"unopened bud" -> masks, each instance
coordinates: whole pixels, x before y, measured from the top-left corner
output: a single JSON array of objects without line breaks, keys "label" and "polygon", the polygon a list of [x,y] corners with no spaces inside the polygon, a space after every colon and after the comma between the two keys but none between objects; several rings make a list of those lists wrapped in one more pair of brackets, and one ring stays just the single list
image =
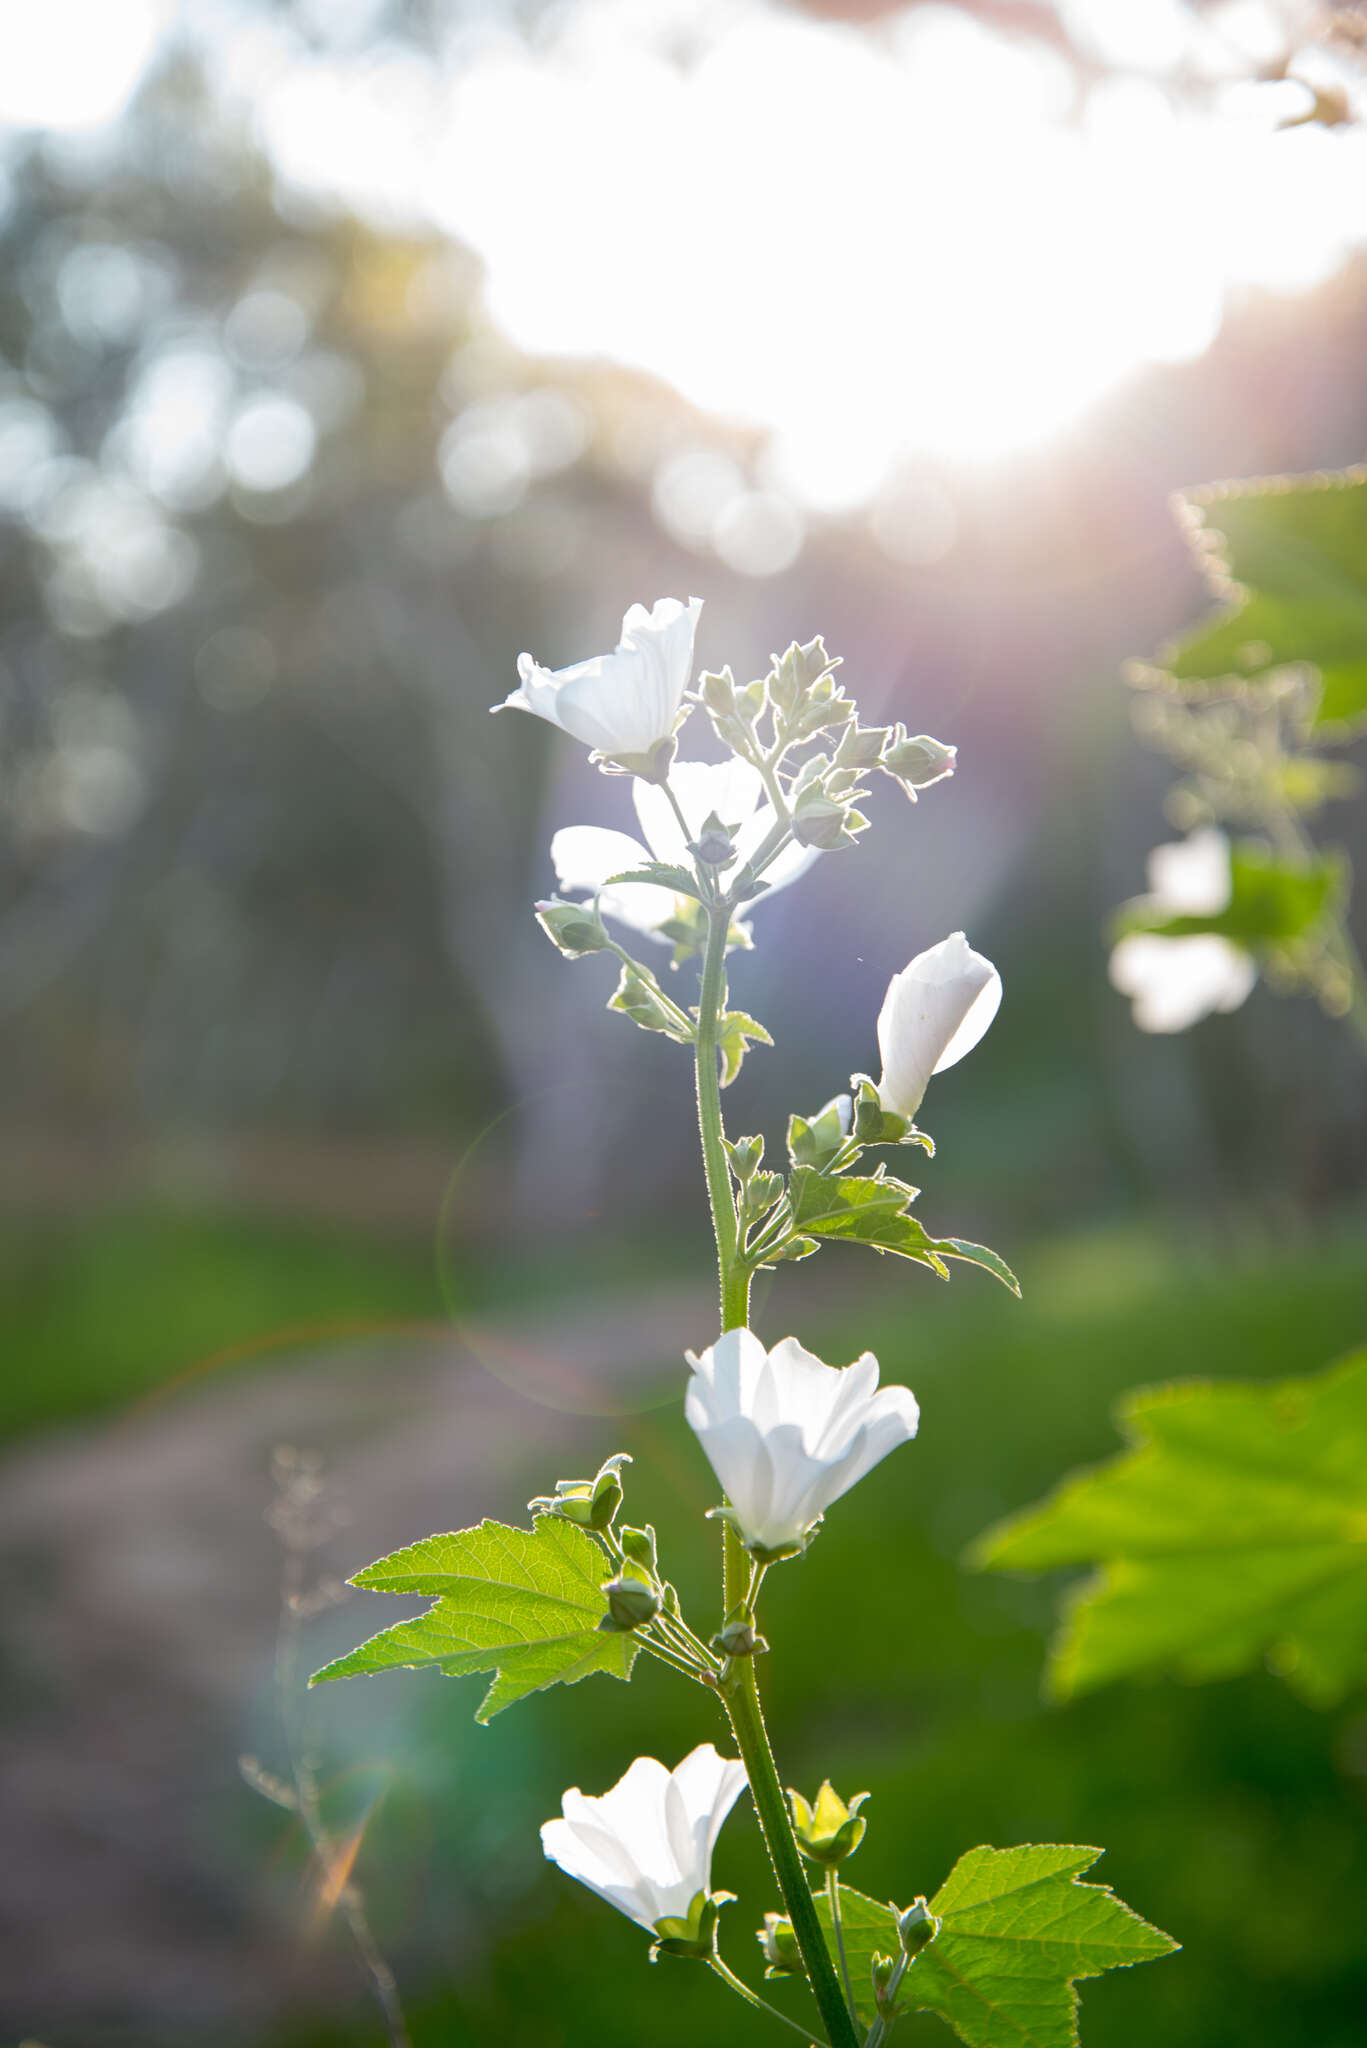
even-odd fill
[{"label": "unopened bud", "polygon": [[924,1897],[919,1895],[908,1909],[898,1915],[899,1936],[904,1954],[909,1958],[914,1957],[934,1939],[941,1925],[939,1918],[932,1914]]},{"label": "unopened bud", "polygon": [[635,1563],[653,1574],[657,1564],[657,1550],[655,1533],[652,1526],[647,1525],[643,1528],[621,1527],[618,1536],[624,1554]]},{"label": "unopened bud", "polygon": [[578,958],[609,946],[610,941],[593,902],[576,903],[554,898],[535,904],[537,921],[555,945],[569,958]]},{"label": "unopened bud", "polygon": [[834,850],[848,843],[845,827],[847,813],[846,806],[819,793],[814,793],[801,799],[793,815],[792,828],[794,837],[801,845],[826,850]]},{"label": "unopened bud", "polygon": [[714,810],[706,819],[696,841],[689,844],[688,849],[701,863],[715,867],[726,867],[735,861],[734,828],[724,825]]},{"label": "unopened bud", "polygon": [[756,1632],[754,1613],[742,1605],[731,1610],[722,1627],[712,1639],[711,1646],[727,1657],[744,1657],[762,1653],[768,1648],[765,1639]]},{"label": "unopened bud", "polygon": [[894,729],[889,743],[880,757],[879,764],[886,772],[901,781],[914,802],[916,790],[927,787],[954,773],[958,751],[925,734],[909,738],[900,722]]},{"label": "unopened bud", "polygon": [[625,1571],[617,1577],[605,1583],[602,1589],[607,1601],[608,1613],[599,1626],[611,1632],[628,1632],[646,1625],[660,1612],[663,1603],[660,1591],[646,1576]]},{"label": "unopened bud", "polygon": [[805,1966],[791,1921],[778,1913],[770,1912],[765,1915],[764,1926],[755,1933],[766,1963],[766,1978],[789,1976],[806,1976]]}]

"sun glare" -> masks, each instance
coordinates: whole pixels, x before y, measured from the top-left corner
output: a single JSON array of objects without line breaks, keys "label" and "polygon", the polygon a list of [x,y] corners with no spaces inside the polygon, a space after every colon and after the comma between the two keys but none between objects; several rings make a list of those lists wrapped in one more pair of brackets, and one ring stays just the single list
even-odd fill
[{"label": "sun glare", "polygon": [[[249,114],[283,189],[353,209],[382,230],[434,223],[480,256],[490,323],[530,354],[607,359],[655,373],[704,411],[768,435],[740,556],[776,561],[795,543],[775,525],[774,506],[838,513],[893,491],[908,460],[989,460],[1057,435],[1141,366],[1198,357],[1217,335],[1227,304],[1250,286],[1290,293],[1318,284],[1367,233],[1367,130],[1278,126],[1310,102],[1305,86],[1233,84],[1209,111],[1178,113],[1158,77],[1180,59],[1216,78],[1263,19],[1255,0],[1204,16],[1177,0],[1068,0],[1066,19],[1108,72],[1078,109],[1073,76],[1043,45],[991,31],[951,6],[916,6],[864,30],[822,23],[759,0],[567,0],[526,37],[485,20],[451,32],[442,63],[372,36],[304,35],[291,19],[216,0],[176,15],[180,33],[198,22],[208,81],[229,107]],[[19,125],[72,128],[107,120],[127,101],[154,48],[161,0],[52,0],[6,25],[0,112]],[[489,497],[489,450],[463,438],[442,453],[456,495]]]}]

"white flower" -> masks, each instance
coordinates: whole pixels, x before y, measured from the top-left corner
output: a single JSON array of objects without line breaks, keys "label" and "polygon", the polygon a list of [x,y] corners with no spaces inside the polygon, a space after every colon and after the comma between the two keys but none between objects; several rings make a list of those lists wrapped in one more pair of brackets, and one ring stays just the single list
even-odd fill
[{"label": "white flower", "polygon": [[878,1018],[877,1033],[884,1071],[877,1088],[882,1108],[909,1119],[915,1116],[931,1076],[952,1066],[977,1045],[995,1016],[1003,993],[1000,976],[991,962],[970,949],[961,931],[919,954],[891,980]]},{"label": "white flower", "polygon": [[[1140,1029],[1153,1033],[1180,1032],[1214,1011],[1231,1012],[1244,1002],[1257,980],[1257,963],[1247,950],[1218,934],[1169,935],[1136,931],[1121,938],[1112,950],[1109,966],[1111,985],[1132,999],[1134,1021]],[[1150,895],[1139,899],[1144,908],[1161,917],[1215,917],[1228,907],[1232,891],[1229,841],[1217,828],[1206,827],[1182,841],[1156,846],[1147,860]]]},{"label": "white flower", "polygon": [[[633,800],[645,845],[625,833],[589,826],[563,828],[552,837],[551,854],[561,890],[601,891],[599,910],[640,932],[655,935],[660,925],[677,914],[678,899],[670,890],[645,882],[602,888],[609,877],[638,868],[648,860],[691,867],[688,842],[663,788],[637,779],[633,785]],[[757,769],[735,758],[721,763],[675,762],[668,777],[694,840],[712,811],[726,824],[740,826],[735,841],[740,866],[757,851],[776,821],[772,807],[763,797],[763,783]],[[816,850],[789,844],[765,871],[769,894],[795,880],[817,857]]]},{"label": "white flower", "polygon": [[575,1787],[563,1794],[561,1819],[545,1822],[540,1835],[546,1857],[651,1932],[665,1917],[685,1919],[698,1893],[709,1894],[711,1857],[721,1826],[747,1781],[742,1763],[722,1758],[709,1742],[693,1750],[671,1774],[655,1758],[639,1757],[614,1787],[602,1797],[589,1797]]},{"label": "white flower", "polygon": [[548,671],[523,652],[518,661],[520,685],[496,710],[516,707],[548,720],[606,757],[644,759],[675,732],[683,696],[692,675],[694,633],[703,600],[659,599],[650,612],[635,604],[625,613],[618,649],[555,672]]},{"label": "white flower", "polygon": [[1132,999],[1134,1024],[1150,1034],[1180,1032],[1213,1012],[1229,1012],[1242,1005],[1258,978],[1256,960],[1243,948],[1215,933],[1176,937],[1137,932],[1122,937],[1111,952],[1109,980],[1118,991]]},{"label": "white flower", "polygon": [[919,1407],[906,1387],[878,1389],[879,1367],[871,1352],[841,1370],[826,1365],[789,1336],[768,1352],[749,1329],[734,1329],[699,1357],[687,1353],[693,1371],[684,1410],[727,1496],[745,1543],[757,1552],[790,1552],[799,1546],[825,1510],[897,1446],[916,1435]]}]

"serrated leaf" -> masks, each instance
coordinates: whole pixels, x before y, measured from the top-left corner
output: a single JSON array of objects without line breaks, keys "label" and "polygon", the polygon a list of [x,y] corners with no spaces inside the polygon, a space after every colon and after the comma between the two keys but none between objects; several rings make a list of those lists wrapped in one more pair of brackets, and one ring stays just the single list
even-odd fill
[{"label": "serrated leaf", "polygon": [[448,1676],[495,1672],[495,1679],[475,1715],[483,1723],[514,1701],[556,1683],[575,1683],[599,1671],[626,1680],[638,1646],[630,1635],[598,1631],[606,1607],[601,1587],[607,1565],[599,1547],[576,1526],[544,1515],[527,1531],[486,1520],[475,1528],[432,1537],[376,1562],[351,1579],[354,1586],[388,1593],[437,1595],[426,1614],[398,1623],[314,1674],[310,1684],[397,1668],[434,1668]]},{"label": "serrated leaf", "polygon": [[643,1029],[661,1032],[677,1042],[692,1044],[694,1035],[692,1027],[666,995],[651,971],[635,962],[628,962],[623,965],[617,988],[605,1007],[624,1014]]},{"label": "serrated leaf", "polygon": [[610,877],[600,886],[607,888],[622,884],[645,883],[701,900],[696,876],[681,866],[651,861]]},{"label": "serrated leaf", "polygon": [[1122,908],[1116,919],[1117,932],[1138,930],[1173,937],[1215,933],[1251,948],[1282,943],[1302,936],[1319,923],[1342,890],[1343,874],[1339,862],[1329,859],[1289,862],[1258,842],[1240,842],[1230,847],[1230,899],[1224,911],[1207,916],[1155,914],[1143,897]]},{"label": "serrated leaf", "polygon": [[1184,682],[1255,678],[1279,667],[1304,663],[1318,669],[1323,686],[1313,722],[1319,726],[1360,722],[1367,714],[1367,471],[1357,470],[1225,484],[1187,494],[1180,502],[1213,595],[1222,601],[1222,612],[1159,656],[1160,665]]},{"label": "serrated leaf", "polygon": [[[902,1980],[895,2010],[935,2012],[972,2048],[1074,2048],[1078,2040],[1076,1981],[1172,1952],[1178,1944],[1135,1914],[1106,1887],[1075,1881],[1103,1852],[1095,1848],[1069,1845],[1024,1845],[1003,1850],[979,1846],[962,1856],[929,1905],[942,1924],[933,1941],[912,1961]],[[860,2022],[868,2026],[874,2017],[870,1967],[875,1952],[896,1957],[900,1948],[894,1911],[841,1884],[842,1922]],[[815,1902],[825,1927],[831,1924],[825,1896]]]},{"label": "serrated leaf", "polygon": [[772,1037],[766,1029],[746,1013],[737,1011],[727,1011],[718,1021],[718,1049],[721,1059],[720,1087],[724,1088],[730,1085],[739,1073],[749,1042],[772,1046]]},{"label": "serrated leaf", "polygon": [[807,1236],[860,1242],[879,1252],[896,1254],[930,1266],[941,1278],[948,1279],[947,1259],[967,1261],[991,1273],[1019,1296],[1019,1283],[1003,1261],[987,1248],[958,1238],[934,1239],[907,1209],[919,1191],[880,1170],[872,1175],[829,1176],[809,1167],[796,1167],[788,1183],[793,1230]]},{"label": "serrated leaf", "polygon": [[1085,1561],[1103,1568],[1069,1600],[1051,1657],[1049,1684],[1056,1696],[1072,1696],[1121,1677],[1169,1673],[1199,1681],[1247,1670],[1267,1658],[1293,1688],[1315,1704],[1330,1704],[1367,1675],[1367,1351],[1319,1375],[1269,1384],[1191,1382],[1138,1391],[1125,1399],[1117,1417],[1133,1448],[1097,1469],[1075,1475],[1043,1504],[988,1531],[972,1549],[971,1562],[990,1569],[1037,1571]]}]

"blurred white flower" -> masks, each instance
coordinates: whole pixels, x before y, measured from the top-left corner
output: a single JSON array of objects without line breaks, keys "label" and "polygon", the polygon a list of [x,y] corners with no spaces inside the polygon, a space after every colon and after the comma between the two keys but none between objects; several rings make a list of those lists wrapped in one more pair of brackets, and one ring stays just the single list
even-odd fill
[{"label": "blurred white flower", "polygon": [[910,1119],[915,1115],[931,1076],[955,1064],[979,1042],[997,1013],[1003,991],[1000,976],[992,963],[969,947],[961,931],[919,954],[890,983],[878,1018],[877,1035],[884,1070],[877,1089],[883,1109]]},{"label": "blurred white flower", "polygon": [[617,650],[552,673],[524,652],[518,659],[520,686],[496,709],[518,708],[548,720],[608,759],[645,762],[657,746],[672,737],[692,671],[694,635],[703,600],[664,598],[649,612],[635,604],[626,612]]},{"label": "blurred white flower", "polygon": [[686,1398],[686,1416],[727,1496],[731,1513],[746,1545],[757,1553],[788,1554],[797,1549],[827,1509],[894,1448],[915,1436],[920,1415],[914,1395],[901,1385],[878,1390],[878,1360],[869,1352],[844,1369],[831,1368],[789,1336],[768,1352],[749,1329],[734,1329],[698,1357],[687,1353],[693,1372]]},{"label": "blurred white flower", "polygon": [[[633,784],[633,799],[645,844],[624,833],[597,827],[568,827],[554,833],[550,851],[561,890],[599,892],[600,911],[645,934],[656,935],[660,925],[678,913],[678,898],[668,889],[644,882],[603,887],[611,876],[638,868],[648,860],[691,867],[687,840],[663,788],[638,779]],[[754,855],[774,824],[774,812],[764,795],[759,771],[735,758],[721,763],[675,762],[668,779],[695,840],[712,811],[727,825],[736,825],[737,867]],[[766,870],[767,896],[796,879],[817,857],[816,848],[787,845]]]},{"label": "blurred white flower", "polygon": [[[1186,1029],[1210,1013],[1236,1010],[1250,993],[1257,979],[1257,962],[1245,948],[1218,934],[1169,935],[1136,931],[1121,938],[1112,950],[1108,971],[1112,986],[1132,1000],[1134,1023],[1150,1033],[1173,1033]],[[1215,917],[1228,907],[1232,889],[1229,840],[1215,827],[1205,827],[1182,841],[1157,846],[1147,858],[1150,893],[1139,901],[1145,909],[1164,917]]]},{"label": "blurred white flower", "polygon": [[546,1857],[651,1933],[664,1918],[687,1919],[697,1895],[710,1893],[710,1860],[720,1828],[747,1781],[741,1762],[722,1758],[709,1742],[693,1750],[671,1774],[655,1758],[637,1758],[616,1785],[602,1797],[586,1796],[576,1787],[563,1794],[561,1819],[547,1821],[540,1831]]},{"label": "blurred white flower", "polygon": [[1246,1000],[1257,979],[1257,963],[1245,949],[1216,934],[1175,937],[1136,932],[1122,937],[1113,949],[1108,969],[1112,986],[1132,1000],[1134,1023],[1150,1034],[1181,1032],[1211,1013],[1234,1011]]}]

